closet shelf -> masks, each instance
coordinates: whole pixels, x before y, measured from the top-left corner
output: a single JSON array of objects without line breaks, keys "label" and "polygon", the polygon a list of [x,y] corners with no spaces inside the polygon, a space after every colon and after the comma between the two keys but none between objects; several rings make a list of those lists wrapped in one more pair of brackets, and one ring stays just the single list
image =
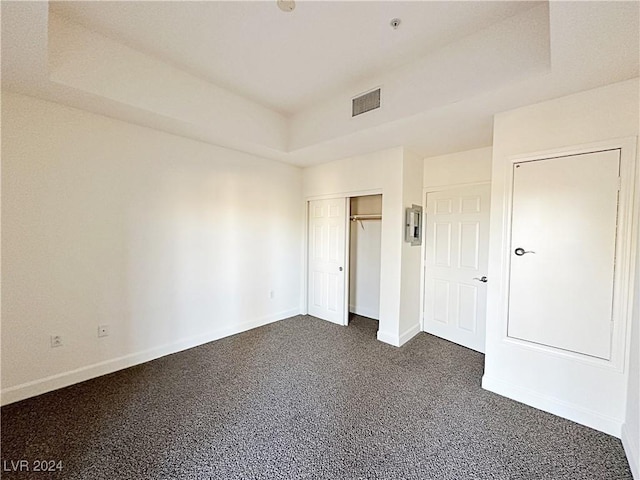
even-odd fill
[{"label": "closet shelf", "polygon": [[382,215],[378,214],[365,214],[361,215],[354,215],[350,216],[350,220],[352,221],[373,220],[378,220],[382,219]]}]

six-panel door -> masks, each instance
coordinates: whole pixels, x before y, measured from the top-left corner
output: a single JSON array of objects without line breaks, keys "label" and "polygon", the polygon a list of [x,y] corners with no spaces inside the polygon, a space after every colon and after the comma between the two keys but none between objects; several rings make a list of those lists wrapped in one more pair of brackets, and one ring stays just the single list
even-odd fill
[{"label": "six-panel door", "polygon": [[345,248],[346,198],[309,201],[308,224],[308,314],[339,324],[345,324],[345,264],[346,252]]},{"label": "six-panel door", "polygon": [[490,186],[478,185],[427,194],[424,323],[425,331],[480,352],[484,352],[486,308],[486,279],[488,259],[488,244],[490,196]]}]

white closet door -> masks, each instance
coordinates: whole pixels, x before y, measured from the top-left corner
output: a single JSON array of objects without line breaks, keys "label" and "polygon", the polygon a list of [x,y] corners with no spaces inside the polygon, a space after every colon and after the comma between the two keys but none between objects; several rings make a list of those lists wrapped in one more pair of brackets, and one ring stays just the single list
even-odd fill
[{"label": "white closet door", "polygon": [[336,199],[309,201],[308,246],[308,314],[342,325],[346,325],[345,292],[345,271],[346,245],[345,236],[346,214],[346,198]]},{"label": "white closet door", "polygon": [[514,165],[510,273],[508,336],[604,359],[610,359],[619,180],[620,150],[607,151],[518,163]]},{"label": "white closet door", "polygon": [[489,185],[479,185],[427,194],[425,274],[424,328],[427,332],[480,352],[484,352],[486,309],[486,279],[488,256],[490,189]]}]

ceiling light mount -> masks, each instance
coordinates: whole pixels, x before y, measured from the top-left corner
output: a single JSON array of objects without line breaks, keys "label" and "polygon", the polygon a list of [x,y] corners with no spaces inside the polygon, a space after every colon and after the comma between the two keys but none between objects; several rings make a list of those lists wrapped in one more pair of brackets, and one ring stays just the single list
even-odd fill
[{"label": "ceiling light mount", "polygon": [[390,26],[395,30],[397,30],[401,23],[401,19],[399,18],[393,18],[390,22]]},{"label": "ceiling light mount", "polygon": [[283,11],[288,13],[293,11],[296,7],[295,0],[277,0],[277,4],[279,8]]}]

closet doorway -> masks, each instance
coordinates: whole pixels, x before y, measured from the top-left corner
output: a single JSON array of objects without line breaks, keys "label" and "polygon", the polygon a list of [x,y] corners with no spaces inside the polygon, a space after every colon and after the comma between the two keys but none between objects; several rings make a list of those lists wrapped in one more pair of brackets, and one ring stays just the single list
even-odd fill
[{"label": "closet doorway", "polygon": [[308,201],[307,264],[307,311],[310,315],[341,325],[348,325],[351,314],[379,321],[382,212],[382,194],[312,200]]},{"label": "closet doorway", "polygon": [[382,194],[374,195],[351,197],[349,203],[350,217],[349,242],[349,288],[348,292],[349,318],[354,314],[379,321],[380,287],[381,246],[382,216]]}]

